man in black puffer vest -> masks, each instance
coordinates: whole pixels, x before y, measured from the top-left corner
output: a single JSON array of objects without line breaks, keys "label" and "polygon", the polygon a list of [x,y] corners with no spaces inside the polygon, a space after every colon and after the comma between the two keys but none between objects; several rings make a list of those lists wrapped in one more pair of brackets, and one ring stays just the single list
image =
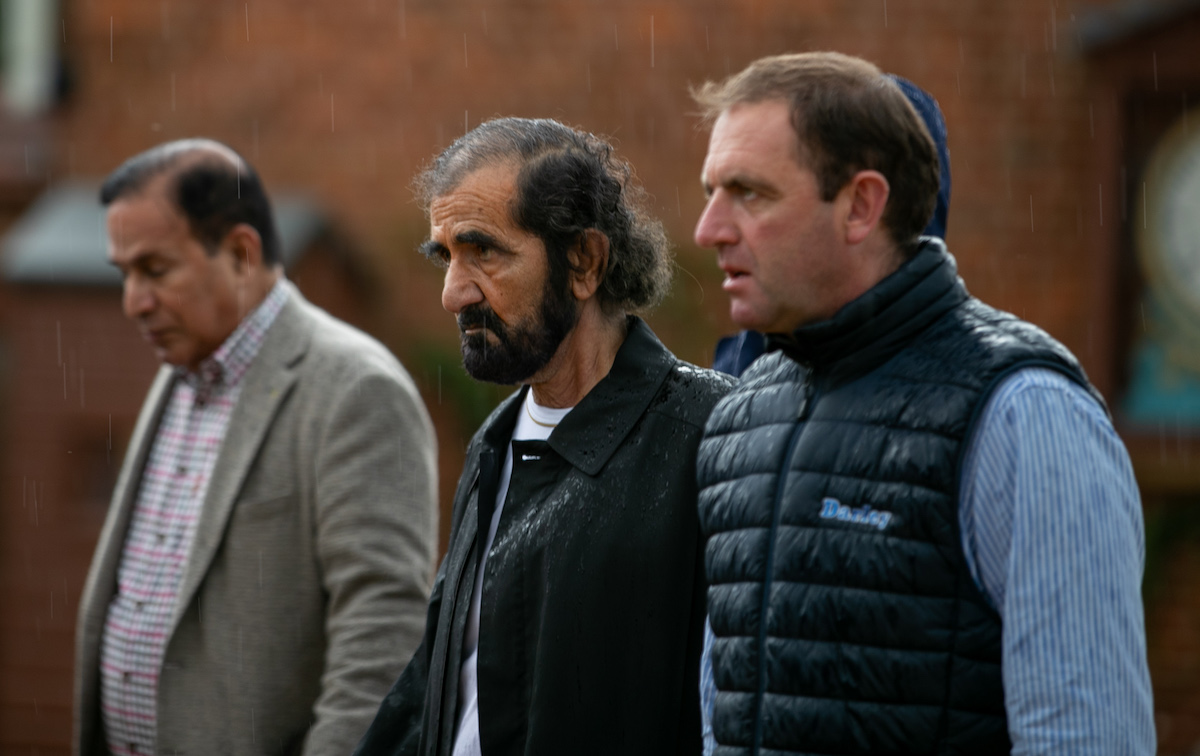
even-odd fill
[{"label": "man in black puffer vest", "polygon": [[769,352],[746,371],[739,387],[717,405],[707,424],[697,464],[713,642],[706,651],[717,689],[711,721],[718,754],[1151,754],[1155,747],[1140,590],[1144,546],[1140,501],[1129,460],[1100,399],[1071,353],[1039,328],[970,298],[943,243],[919,235],[931,215],[938,189],[938,160],[928,131],[895,84],[868,62],[829,52],[764,58],[722,83],[708,83],[694,93],[714,127],[702,176],[709,200],[694,234],[699,245],[716,248],[735,325],[766,332]]}]

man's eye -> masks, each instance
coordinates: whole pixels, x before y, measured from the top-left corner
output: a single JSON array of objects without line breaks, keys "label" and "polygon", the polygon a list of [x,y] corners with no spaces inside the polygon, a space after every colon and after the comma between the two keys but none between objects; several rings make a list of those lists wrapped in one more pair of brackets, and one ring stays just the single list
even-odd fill
[{"label": "man's eye", "polygon": [[493,257],[495,252],[494,248],[483,244],[476,245],[476,252],[479,258],[485,261]]}]

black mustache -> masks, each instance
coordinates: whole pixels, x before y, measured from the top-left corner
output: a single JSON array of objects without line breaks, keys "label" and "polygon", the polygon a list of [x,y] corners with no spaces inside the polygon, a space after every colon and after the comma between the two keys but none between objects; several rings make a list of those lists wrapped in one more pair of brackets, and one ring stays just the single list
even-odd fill
[{"label": "black mustache", "polygon": [[466,307],[456,315],[456,319],[459,329],[464,332],[469,329],[482,327],[497,333],[503,332],[504,324],[487,304],[477,303]]}]

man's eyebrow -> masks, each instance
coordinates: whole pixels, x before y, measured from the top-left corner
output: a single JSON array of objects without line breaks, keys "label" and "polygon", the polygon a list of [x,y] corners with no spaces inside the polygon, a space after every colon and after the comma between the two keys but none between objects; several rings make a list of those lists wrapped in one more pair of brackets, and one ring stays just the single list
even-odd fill
[{"label": "man's eyebrow", "polygon": [[144,264],[148,261],[162,256],[157,250],[150,249],[140,252],[136,254],[130,259],[123,263],[119,263],[111,258],[107,258],[107,262],[114,267],[119,269],[134,268]]},{"label": "man's eyebrow", "polygon": [[744,174],[733,174],[723,178],[714,185],[704,182],[704,188],[708,197],[719,187],[728,191],[741,192],[750,191],[762,196],[776,196],[778,192],[774,185]]},{"label": "man's eyebrow", "polygon": [[722,184],[722,186],[749,189],[760,192],[771,189],[770,185],[766,182],[744,174],[735,174],[728,177]]},{"label": "man's eyebrow", "polygon": [[428,239],[419,245],[418,250],[421,255],[430,260],[440,260],[444,258],[447,251],[445,245],[433,239]]},{"label": "man's eyebrow", "polygon": [[509,250],[497,239],[488,233],[474,229],[461,232],[454,237],[457,243],[489,248],[504,252]]}]

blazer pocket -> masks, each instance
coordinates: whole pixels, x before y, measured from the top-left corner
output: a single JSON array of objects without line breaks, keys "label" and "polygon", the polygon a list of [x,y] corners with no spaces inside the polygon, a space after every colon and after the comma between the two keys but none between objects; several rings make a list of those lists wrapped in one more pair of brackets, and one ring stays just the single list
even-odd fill
[{"label": "blazer pocket", "polygon": [[294,510],[297,505],[297,498],[294,491],[277,495],[241,502],[236,503],[235,516],[242,522],[264,520],[280,516]]}]

